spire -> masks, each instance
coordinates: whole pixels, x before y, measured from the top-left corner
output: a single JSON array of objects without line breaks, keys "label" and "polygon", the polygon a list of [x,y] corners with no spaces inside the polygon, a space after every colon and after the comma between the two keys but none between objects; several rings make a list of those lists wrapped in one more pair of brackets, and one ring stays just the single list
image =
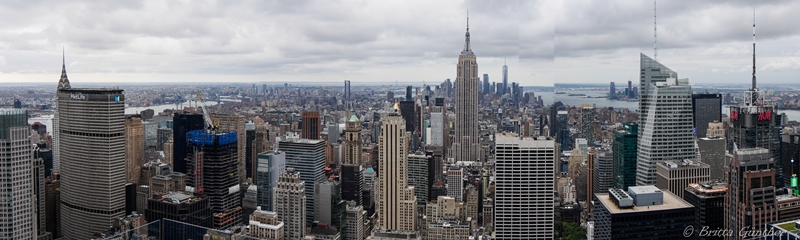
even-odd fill
[{"label": "spire", "polygon": [[464,49],[462,52],[462,54],[472,54],[470,43],[469,25],[469,21],[468,12],[467,10],[467,24],[465,38],[465,42]]},{"label": "spire", "polygon": [[753,18],[753,56],[752,54],[753,59],[753,63],[752,82],[752,86],[751,90],[754,91],[757,89],[756,84],[756,67],[755,48],[755,44],[756,46],[755,40],[756,42],[755,35],[755,9],[754,7]]},{"label": "spire", "polygon": [[69,80],[67,76],[65,65],[65,52],[63,46],[62,49],[62,71],[60,79],[58,84],[58,88],[56,89],[69,89],[71,88]]},{"label": "spire", "polygon": [[654,60],[658,61],[657,56],[658,58],[657,51],[657,20],[656,16],[657,18],[656,4],[656,0],[654,0]]}]

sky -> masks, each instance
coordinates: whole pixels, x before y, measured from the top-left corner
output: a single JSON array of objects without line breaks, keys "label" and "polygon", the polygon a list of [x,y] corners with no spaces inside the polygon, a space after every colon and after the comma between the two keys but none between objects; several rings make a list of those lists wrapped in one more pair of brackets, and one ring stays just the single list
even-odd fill
[{"label": "sky", "polygon": [[[472,50],[476,54],[480,74],[488,74],[491,81],[500,82],[503,63],[509,66],[509,82],[517,82],[524,86],[550,86],[554,83],[598,83],[638,81],[639,52],[654,56],[653,2],[642,0],[591,1],[587,0],[481,1],[476,0],[408,1],[302,1],[253,0],[247,1],[78,1],[13,0],[0,2],[0,69],[0,82],[58,82],[63,49],[70,81],[77,87],[82,83],[210,82],[215,83],[333,83],[351,79],[352,84],[409,82],[438,84],[448,78],[455,80],[458,55],[463,48],[468,14]],[[799,83],[800,62],[800,1],[711,0],[706,1],[662,1],[657,4],[658,60],[692,83],[749,83],[752,66],[752,21],[755,8],[757,30],[758,82],[771,83]]]}]

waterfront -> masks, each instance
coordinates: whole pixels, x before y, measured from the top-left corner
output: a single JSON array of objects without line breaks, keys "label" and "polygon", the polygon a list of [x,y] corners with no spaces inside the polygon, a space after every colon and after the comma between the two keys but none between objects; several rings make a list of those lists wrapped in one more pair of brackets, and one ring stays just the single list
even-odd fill
[{"label": "waterfront", "polygon": [[[137,114],[144,110],[149,109],[153,109],[156,114],[168,109],[175,109],[177,105],[173,104],[166,104],[162,105],[158,105],[143,107],[125,107],[125,114]],[[52,114],[47,114],[45,115],[34,116],[28,118],[28,123],[32,124],[38,121],[48,127],[48,132],[52,131],[53,127],[52,122],[54,115]],[[217,102],[208,102],[207,105],[210,106],[217,105]],[[186,102],[181,105],[183,107],[190,106],[190,102]],[[191,106],[195,106],[197,104],[193,101],[191,101]]]},{"label": "waterfront", "polygon": [[[630,110],[638,110],[638,101],[632,102],[627,101],[609,100],[603,96],[607,96],[607,91],[589,91],[585,90],[579,91],[562,91],[566,94],[555,94],[555,92],[535,92],[535,96],[542,96],[543,104],[550,105],[557,101],[561,101],[564,105],[575,106],[579,106],[582,104],[593,104],[598,108],[612,107],[616,109],[619,108],[626,108]],[[778,114],[785,113],[788,119],[791,120],[800,121],[800,110],[777,110]],[[722,110],[722,114],[728,115],[730,111],[730,105],[723,105]],[[569,94],[584,94],[587,96],[569,96]],[[591,98],[586,98],[590,96]]]}]

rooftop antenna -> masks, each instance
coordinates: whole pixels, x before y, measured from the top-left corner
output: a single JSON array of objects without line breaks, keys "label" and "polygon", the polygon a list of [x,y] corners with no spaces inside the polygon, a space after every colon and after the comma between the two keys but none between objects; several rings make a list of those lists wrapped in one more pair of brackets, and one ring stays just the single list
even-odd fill
[{"label": "rooftop antenna", "polygon": [[756,90],[757,89],[756,84],[756,67],[755,48],[756,43],[755,34],[755,9],[754,7],[753,14],[753,62],[752,85],[752,90]]},{"label": "rooftop antenna", "polygon": [[654,57],[656,61],[658,61],[657,48],[657,26],[656,21],[657,17],[656,4],[656,0],[654,0]]},{"label": "rooftop antenna", "polygon": [[753,67],[752,74],[752,86],[750,90],[749,89],[750,95],[750,100],[749,104],[752,106],[757,104],[758,102],[759,95],[756,83],[756,68],[755,47],[756,43],[755,42],[755,8],[754,6],[753,13],[753,55],[752,53],[753,62],[752,69]]}]

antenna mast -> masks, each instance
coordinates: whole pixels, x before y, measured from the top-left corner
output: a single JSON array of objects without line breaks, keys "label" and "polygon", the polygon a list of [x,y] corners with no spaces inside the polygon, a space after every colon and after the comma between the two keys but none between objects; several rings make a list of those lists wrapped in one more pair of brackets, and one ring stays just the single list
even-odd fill
[{"label": "antenna mast", "polygon": [[657,62],[658,61],[657,48],[657,23],[656,19],[657,15],[656,6],[656,0],[654,0],[654,58]]},{"label": "antenna mast", "polygon": [[752,90],[756,90],[757,89],[756,84],[756,67],[755,48],[755,44],[756,46],[755,40],[756,42],[755,35],[755,9],[754,7],[753,18],[753,62],[752,85]]}]

